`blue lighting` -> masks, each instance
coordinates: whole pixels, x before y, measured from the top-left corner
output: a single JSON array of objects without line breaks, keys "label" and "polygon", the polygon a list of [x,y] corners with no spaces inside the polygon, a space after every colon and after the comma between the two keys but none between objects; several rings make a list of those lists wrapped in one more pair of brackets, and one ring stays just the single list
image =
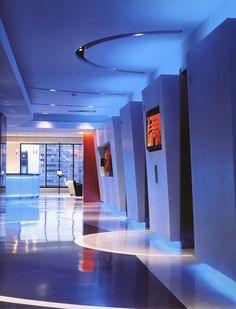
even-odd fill
[{"label": "blue lighting", "polygon": [[163,237],[157,234],[154,234],[149,236],[149,239],[154,242],[154,243],[158,245],[158,247],[167,253],[177,255],[181,255],[181,242],[179,241],[170,241]]},{"label": "blue lighting", "polygon": [[126,213],[125,211],[121,211],[112,207],[107,204],[103,204],[102,207],[103,208],[104,208],[109,211],[109,213],[113,215],[118,217],[122,217],[126,218]]},{"label": "blue lighting", "polygon": [[127,225],[129,230],[146,230],[146,226],[145,222],[139,222],[133,219],[128,219],[127,221]]},{"label": "blue lighting", "polygon": [[219,272],[213,268],[206,264],[202,263],[201,264],[193,265],[190,266],[191,270],[198,276],[202,279],[206,281],[209,285],[223,295],[236,303],[236,282],[225,275]]}]

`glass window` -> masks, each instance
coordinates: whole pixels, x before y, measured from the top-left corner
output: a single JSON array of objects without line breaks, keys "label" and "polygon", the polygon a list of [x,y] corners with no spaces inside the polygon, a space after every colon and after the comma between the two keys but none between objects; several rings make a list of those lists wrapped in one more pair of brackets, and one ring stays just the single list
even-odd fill
[{"label": "glass window", "polygon": [[47,144],[46,149],[46,158],[47,162],[46,167],[46,186],[49,187],[58,187],[59,183],[59,178],[58,180],[57,172],[59,169],[59,144]]},{"label": "glass window", "polygon": [[80,144],[72,145],[74,144],[21,144],[21,173],[33,173],[40,174],[40,187],[59,187],[59,179],[56,172],[60,169],[63,173],[63,177],[60,178],[60,186],[62,187],[66,186],[66,180],[70,180],[75,179],[76,182],[83,183],[83,146]]},{"label": "glass window", "polygon": [[79,183],[83,183],[83,145],[81,144],[77,145],[74,145],[74,180]]},{"label": "glass window", "polygon": [[73,180],[73,145],[60,144],[60,170],[63,172],[63,176],[61,178],[61,186],[65,186],[66,184],[66,180]]},{"label": "glass window", "polygon": [[45,155],[45,151],[46,145],[44,144],[40,144],[39,147],[39,153],[40,165],[39,169],[40,177],[40,185],[41,187],[45,187],[46,185],[45,180],[46,182],[45,173],[45,159],[46,161]]}]

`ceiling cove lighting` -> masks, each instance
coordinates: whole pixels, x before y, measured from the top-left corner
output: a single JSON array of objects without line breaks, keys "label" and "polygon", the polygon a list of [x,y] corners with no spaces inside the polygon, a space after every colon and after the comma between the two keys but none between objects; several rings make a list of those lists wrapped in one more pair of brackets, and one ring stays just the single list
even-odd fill
[{"label": "ceiling cove lighting", "polygon": [[73,109],[75,110],[71,109],[69,110],[68,111],[68,112],[73,113],[82,113],[86,112],[87,113],[92,113],[97,111],[94,109],[93,110],[89,109],[77,109],[79,110]]},{"label": "ceiling cove lighting", "polygon": [[111,41],[119,39],[131,37],[135,36],[136,37],[140,36],[155,35],[167,35],[180,34],[184,31],[182,30],[160,30],[156,31],[153,31],[135,32],[116,35],[103,38],[93,41],[90,42],[78,48],[75,53],[80,59],[91,65],[111,71],[116,71],[128,73],[143,74],[147,73],[142,71],[137,71],[127,70],[119,68],[112,68],[97,64],[87,59],[85,55],[85,51],[90,48],[97,45],[101,44],[105,42]]},{"label": "ceiling cove lighting", "polygon": [[[121,92],[117,93],[113,92],[102,92],[102,93],[99,91],[84,91],[74,90],[76,91],[61,89],[56,89],[58,90],[52,89],[38,87],[34,87],[28,86],[25,88],[33,90],[46,91],[54,91],[63,93],[67,93],[71,95],[72,93],[75,94],[83,94],[92,95],[96,95],[117,96],[121,96],[130,97],[131,93],[129,92]],[[34,104],[36,103],[31,103]]]}]

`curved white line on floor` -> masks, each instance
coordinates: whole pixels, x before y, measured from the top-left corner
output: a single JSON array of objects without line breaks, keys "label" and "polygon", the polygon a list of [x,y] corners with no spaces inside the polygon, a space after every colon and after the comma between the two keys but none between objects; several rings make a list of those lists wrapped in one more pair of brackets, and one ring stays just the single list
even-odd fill
[{"label": "curved white line on floor", "polygon": [[132,309],[130,308],[112,307],[94,306],[90,306],[74,304],[61,303],[53,302],[40,301],[36,300],[27,299],[19,298],[4,296],[0,296],[0,301],[2,302],[18,304],[25,305],[31,305],[41,307],[51,308],[74,309],[96,309],[94,308],[103,309]]},{"label": "curved white line on floor", "polygon": [[152,240],[148,239],[148,236],[153,235],[153,232],[149,231],[118,231],[98,233],[81,236],[76,239],[75,242],[79,246],[95,250],[113,253],[131,255],[140,256],[144,256],[164,258],[178,258],[193,257],[193,254],[184,253],[178,252],[173,253],[169,253],[154,244],[155,240],[152,244]]}]

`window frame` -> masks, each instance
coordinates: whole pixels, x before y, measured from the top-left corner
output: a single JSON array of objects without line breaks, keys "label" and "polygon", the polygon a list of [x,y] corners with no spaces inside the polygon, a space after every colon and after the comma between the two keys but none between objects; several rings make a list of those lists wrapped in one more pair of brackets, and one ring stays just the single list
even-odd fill
[{"label": "window frame", "polygon": [[[61,155],[60,157],[61,150],[61,146],[63,145],[67,145],[72,146],[72,177],[74,181],[75,170],[74,172],[75,165],[74,162],[74,153],[75,145],[79,145],[83,146],[83,143],[52,143],[39,143],[35,142],[37,143],[20,143],[20,172],[21,174],[22,166],[21,159],[22,145],[44,145],[45,149],[45,168],[44,166],[45,172],[45,186],[40,186],[40,188],[58,188],[59,186],[48,186],[47,183],[47,151],[48,145],[59,145],[59,168],[60,170],[61,160]],[[67,188],[67,186],[60,184],[60,187],[63,188]]]}]

